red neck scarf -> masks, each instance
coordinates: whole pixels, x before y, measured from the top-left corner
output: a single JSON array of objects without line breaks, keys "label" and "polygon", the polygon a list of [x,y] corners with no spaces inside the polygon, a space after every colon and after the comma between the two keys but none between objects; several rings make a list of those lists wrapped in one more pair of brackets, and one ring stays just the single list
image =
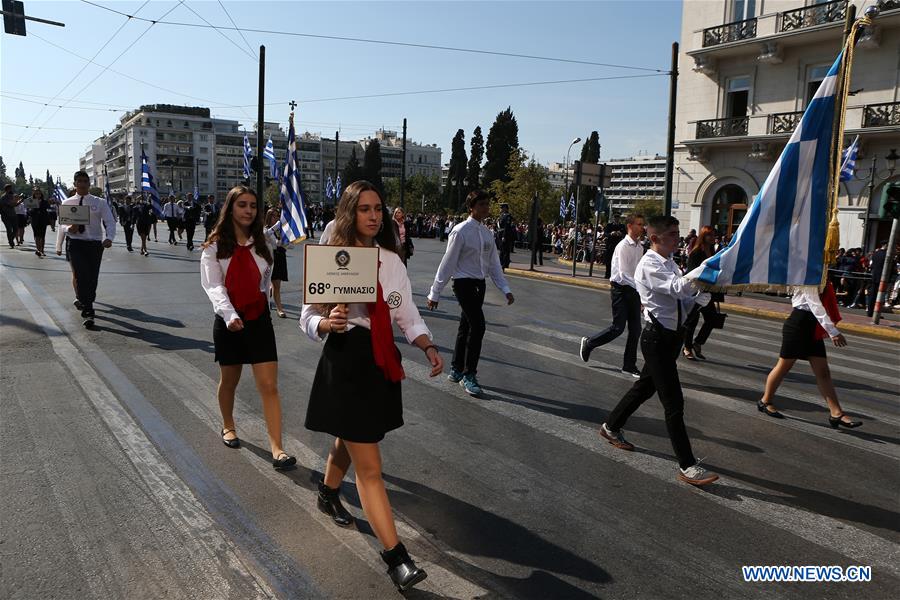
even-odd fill
[{"label": "red neck scarf", "polygon": [[266,311],[267,301],[265,294],[260,291],[261,276],[250,246],[236,245],[225,278],[225,285],[230,300],[235,309],[243,320],[250,321],[256,320]]},{"label": "red neck scarf", "polygon": [[[820,297],[827,314],[835,326],[842,318],[839,311],[836,295],[832,283],[828,281],[825,288]],[[821,340],[829,336],[826,331],[821,325],[817,323],[814,335],[814,340]]]},{"label": "red neck scarf", "polygon": [[396,383],[405,378],[405,373],[401,364],[399,351],[394,343],[390,312],[388,307],[383,297],[383,290],[379,280],[377,287],[377,298],[375,303],[368,303],[367,307],[370,320],[373,353],[376,365],[381,369],[386,379],[391,382]]}]

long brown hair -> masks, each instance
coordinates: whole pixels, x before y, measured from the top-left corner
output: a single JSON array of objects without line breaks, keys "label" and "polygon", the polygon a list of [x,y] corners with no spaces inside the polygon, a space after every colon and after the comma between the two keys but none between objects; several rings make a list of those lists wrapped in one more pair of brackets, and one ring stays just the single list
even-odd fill
[{"label": "long brown hair", "polygon": [[253,240],[254,249],[258,255],[265,259],[268,264],[272,264],[273,260],[271,252],[266,242],[263,226],[264,217],[259,199],[255,191],[245,185],[237,185],[230,190],[226,196],[225,202],[217,221],[203,247],[207,247],[214,243],[217,244],[216,259],[222,259],[231,257],[237,244],[234,224],[232,218],[234,203],[244,194],[252,195],[256,202],[256,216],[250,227],[249,233]]},{"label": "long brown hair", "polygon": [[689,252],[690,253],[699,248],[709,257],[714,254],[714,242],[711,244],[707,244],[705,240],[707,235],[712,235],[715,239],[716,231],[712,226],[708,225],[702,227],[699,233],[693,242]]}]

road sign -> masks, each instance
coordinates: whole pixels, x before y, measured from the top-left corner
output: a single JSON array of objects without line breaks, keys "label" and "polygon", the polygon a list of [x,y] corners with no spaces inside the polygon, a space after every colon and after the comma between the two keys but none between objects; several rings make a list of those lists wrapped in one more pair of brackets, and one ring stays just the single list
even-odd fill
[{"label": "road sign", "polygon": [[14,0],[3,0],[2,5],[4,24],[4,30],[7,34],[26,36],[26,30],[23,1]]},{"label": "road sign", "polygon": [[578,184],[588,186],[601,187],[602,167],[603,165],[595,163],[583,163],[580,161],[576,161],[577,165],[576,172],[580,173]]}]

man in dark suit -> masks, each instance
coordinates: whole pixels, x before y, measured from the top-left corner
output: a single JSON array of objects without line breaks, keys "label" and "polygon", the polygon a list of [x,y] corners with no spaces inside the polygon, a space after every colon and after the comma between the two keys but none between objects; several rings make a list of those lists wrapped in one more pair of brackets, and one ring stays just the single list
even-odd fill
[{"label": "man in dark suit", "polygon": [[208,238],[219,216],[219,208],[216,202],[214,194],[207,195],[207,204],[203,206],[204,226],[206,233],[206,238]]},{"label": "man in dark suit", "polygon": [[119,222],[123,229],[125,237],[127,250],[133,252],[132,243],[133,235],[136,218],[135,210],[133,204],[133,199],[131,195],[126,195],[124,203],[119,204],[117,209]]},{"label": "man in dark suit", "polygon": [[512,216],[509,212],[509,207],[507,203],[500,204],[501,214],[498,221],[498,233],[500,244],[500,259],[501,265],[504,270],[509,267],[511,260],[510,256],[514,244],[516,240],[516,230]]}]

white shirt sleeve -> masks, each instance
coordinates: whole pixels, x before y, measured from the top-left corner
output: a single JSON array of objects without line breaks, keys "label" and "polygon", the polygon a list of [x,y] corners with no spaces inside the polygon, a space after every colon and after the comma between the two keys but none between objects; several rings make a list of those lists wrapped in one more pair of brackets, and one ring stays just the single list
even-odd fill
[{"label": "white shirt sleeve", "polygon": [[828,335],[833,338],[839,336],[840,332],[832,321],[828,315],[826,310],[817,293],[808,293],[804,291],[795,291],[796,302],[805,304]]},{"label": "white shirt sleeve", "polygon": [[510,288],[503,272],[503,269],[499,259],[499,254],[495,244],[491,244],[490,257],[490,263],[488,271],[490,277],[494,283],[501,291],[505,295],[511,293]]},{"label": "white shirt sleeve", "polygon": [[228,324],[239,317],[228,296],[221,265],[216,257],[216,245],[212,244],[204,249],[201,256],[201,285],[212,303],[215,313],[222,318]]},{"label": "white shirt sleeve", "polygon": [[[396,274],[397,279],[401,281],[399,292],[402,298],[400,306],[393,311],[394,319],[407,338],[408,342],[412,344],[415,339],[423,334],[427,335],[429,339],[433,339],[432,335],[421,316],[414,302],[411,290],[411,285],[408,276],[404,270],[401,272]],[[398,259],[398,268],[402,268],[402,265]]]},{"label": "white shirt sleeve", "polygon": [[320,335],[318,331],[319,323],[325,318],[314,306],[305,303],[302,308],[299,326],[307,335],[311,339],[319,343],[326,338],[328,334]]},{"label": "white shirt sleeve", "polygon": [[100,203],[101,219],[102,224],[105,231],[105,239],[112,241],[114,241],[116,233],[116,222],[111,209],[107,202],[104,201]]},{"label": "white shirt sleeve", "polygon": [[645,283],[651,290],[671,296],[677,299],[690,299],[697,295],[699,290],[695,285],[694,281],[678,275],[670,271],[660,269],[646,273]]},{"label": "white shirt sleeve", "polygon": [[61,253],[63,248],[63,244],[68,226],[66,225],[58,225],[56,235],[56,252]]},{"label": "white shirt sleeve", "polygon": [[436,303],[439,299],[442,291],[456,270],[459,257],[463,242],[460,237],[461,230],[453,230],[449,235],[447,248],[439,266],[432,286],[427,298]]}]

